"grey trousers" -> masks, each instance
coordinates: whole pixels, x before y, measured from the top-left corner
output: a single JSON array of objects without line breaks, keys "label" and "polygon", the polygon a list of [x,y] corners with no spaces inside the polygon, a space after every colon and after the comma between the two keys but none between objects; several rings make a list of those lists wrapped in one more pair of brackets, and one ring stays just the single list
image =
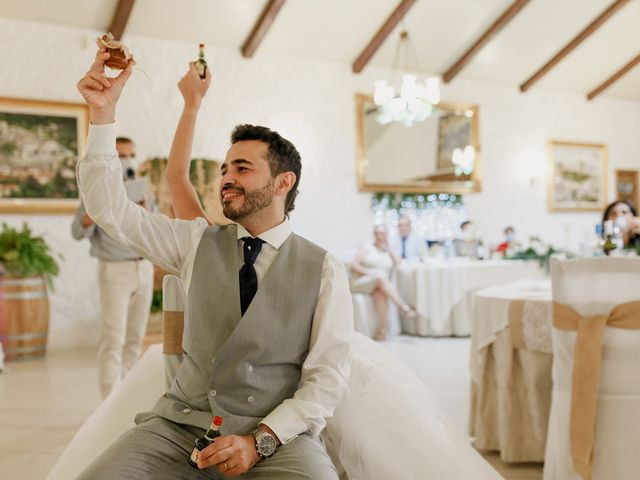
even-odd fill
[{"label": "grey trousers", "polygon": [[[159,417],[154,417],[126,432],[104,452],[79,476],[79,480],[121,480],[125,479],[174,480],[219,480],[228,478],[213,467],[202,470],[196,469],[187,464],[187,459],[192,450],[195,439],[204,434],[204,430],[186,425],[179,425]],[[274,455],[268,459],[260,461],[246,473],[236,478],[241,479],[288,480],[301,479],[324,480],[337,480],[338,476],[334,466],[320,441],[308,435],[301,435],[285,445],[278,447]]]}]

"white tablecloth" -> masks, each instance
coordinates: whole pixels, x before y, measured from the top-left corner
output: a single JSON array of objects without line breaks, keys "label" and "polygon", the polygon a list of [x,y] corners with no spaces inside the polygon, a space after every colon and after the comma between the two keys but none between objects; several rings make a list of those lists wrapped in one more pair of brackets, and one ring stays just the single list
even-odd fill
[{"label": "white tablecloth", "polygon": [[409,326],[403,324],[403,333],[425,336],[467,336],[471,334],[474,305],[473,294],[479,289],[503,284],[527,278],[540,279],[546,275],[536,262],[504,260],[494,260],[474,261],[464,258],[457,258],[449,260],[432,260],[425,263],[407,263],[400,266],[397,273],[397,283],[400,294],[420,315],[414,325]]}]

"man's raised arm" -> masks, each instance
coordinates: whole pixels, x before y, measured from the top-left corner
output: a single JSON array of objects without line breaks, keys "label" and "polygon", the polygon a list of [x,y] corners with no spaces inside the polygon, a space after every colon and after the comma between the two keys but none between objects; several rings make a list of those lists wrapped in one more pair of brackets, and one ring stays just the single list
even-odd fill
[{"label": "man's raised arm", "polygon": [[107,78],[104,73],[104,61],[110,57],[105,48],[100,48],[90,69],[76,86],[89,106],[91,123],[87,154],[77,165],[77,177],[82,199],[87,212],[92,219],[113,238],[130,247],[144,257],[174,273],[181,274],[185,261],[195,250],[195,246],[207,225],[204,219],[193,222],[174,220],[159,214],[152,214],[128,199],[122,178],[122,167],[115,146],[115,117],[117,101],[132,71],[133,61],[115,78]]}]

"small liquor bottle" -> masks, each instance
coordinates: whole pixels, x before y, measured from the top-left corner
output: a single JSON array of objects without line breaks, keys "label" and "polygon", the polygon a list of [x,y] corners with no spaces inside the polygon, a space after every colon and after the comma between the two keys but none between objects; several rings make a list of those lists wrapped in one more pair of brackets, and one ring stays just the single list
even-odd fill
[{"label": "small liquor bottle", "polygon": [[200,43],[199,46],[199,54],[198,58],[195,63],[196,68],[199,75],[201,79],[204,79],[206,75],[207,63],[204,56],[204,44]]},{"label": "small liquor bottle", "polygon": [[223,422],[223,419],[219,416],[215,416],[210,427],[202,437],[198,438],[195,442],[195,446],[188,460],[188,464],[194,468],[198,468],[197,464],[199,452],[210,445],[215,439],[221,435],[219,429]]}]

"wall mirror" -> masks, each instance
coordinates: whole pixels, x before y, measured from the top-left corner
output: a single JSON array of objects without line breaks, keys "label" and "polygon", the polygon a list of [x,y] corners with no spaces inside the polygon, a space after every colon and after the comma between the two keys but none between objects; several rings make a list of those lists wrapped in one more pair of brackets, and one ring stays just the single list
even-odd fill
[{"label": "wall mirror", "polygon": [[408,127],[398,122],[380,124],[377,120],[378,108],[369,94],[356,94],[357,142],[357,166],[359,189],[363,191],[380,192],[450,193],[460,194],[480,191],[481,187],[479,172],[480,156],[479,133],[479,110],[477,105],[467,104],[439,103],[434,113],[425,120]]}]

